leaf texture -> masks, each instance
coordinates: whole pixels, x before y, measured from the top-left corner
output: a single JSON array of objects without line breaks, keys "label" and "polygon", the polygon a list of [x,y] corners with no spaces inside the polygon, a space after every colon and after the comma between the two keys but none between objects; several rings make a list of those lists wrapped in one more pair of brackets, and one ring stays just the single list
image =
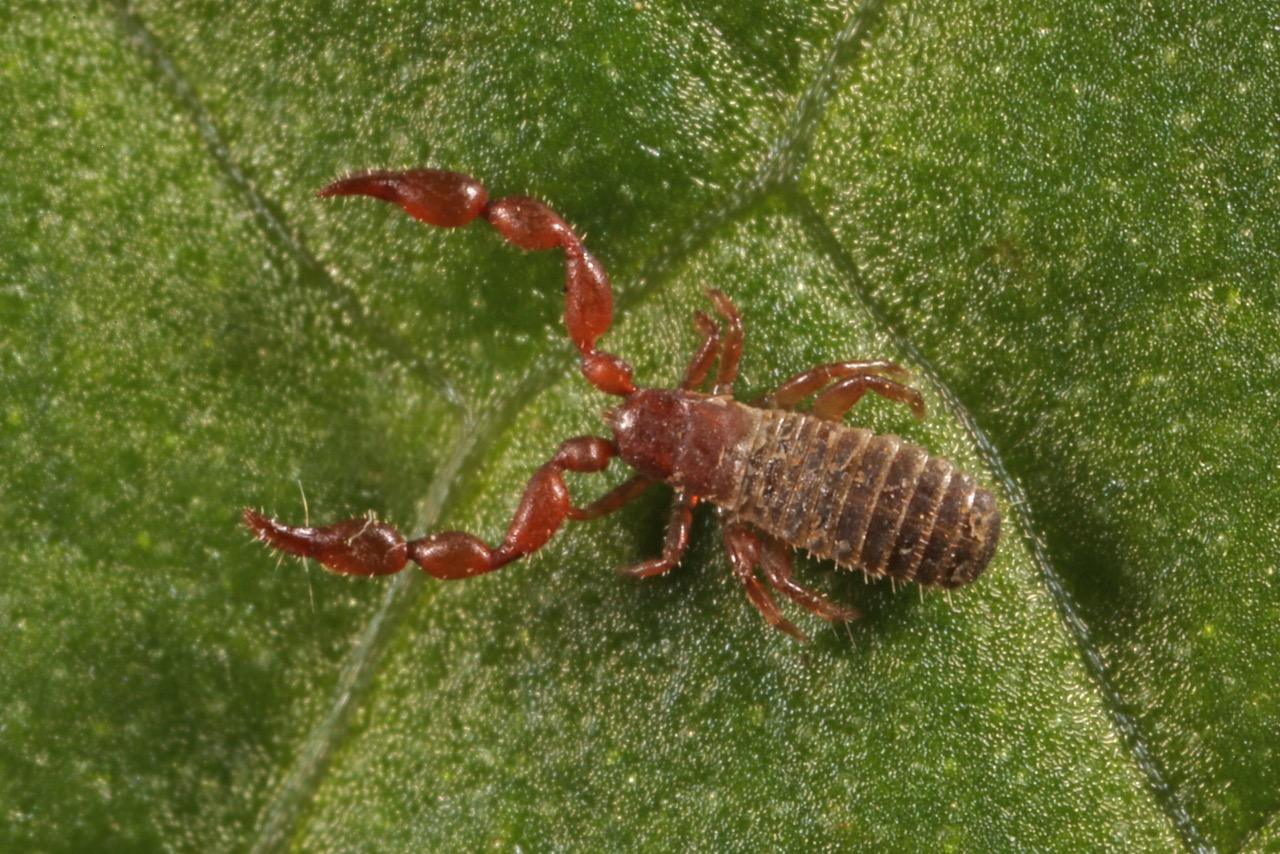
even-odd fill
[{"label": "leaf texture", "polygon": [[[6,849],[381,850],[561,849],[1266,850],[1274,844],[1280,757],[1277,423],[1280,363],[1276,16],[1265,3],[1132,5],[1066,2],[646,3],[350,4],[18,4],[0,18],[0,445],[5,463],[0,621],[0,846]],[[246,502],[300,522],[374,511],[415,534],[448,526],[499,539],[526,479],[564,436],[601,431],[606,400],[583,384],[562,329],[561,262],[515,251],[483,227],[432,231],[368,200],[316,201],[313,191],[346,170],[417,165],[468,170],[497,193],[543,197],[577,226],[614,278],[618,311],[603,345],[631,361],[644,384],[674,384],[697,340],[690,319],[712,285],[734,297],[749,327],[740,396],[750,397],[809,364],[843,358],[893,357],[914,369],[931,413],[922,424],[886,401],[863,401],[851,417],[949,456],[998,492],[1008,526],[989,575],[951,598],[871,584],[800,557],[800,576],[866,613],[847,633],[800,620],[816,639],[805,648],[766,628],[729,576],[714,518],[699,516],[689,557],[671,576],[636,585],[610,571],[657,549],[667,500],[658,491],[612,518],[571,526],[534,558],[463,584],[351,581],[264,554],[235,523]],[[572,480],[574,495],[594,496],[624,474]]]}]

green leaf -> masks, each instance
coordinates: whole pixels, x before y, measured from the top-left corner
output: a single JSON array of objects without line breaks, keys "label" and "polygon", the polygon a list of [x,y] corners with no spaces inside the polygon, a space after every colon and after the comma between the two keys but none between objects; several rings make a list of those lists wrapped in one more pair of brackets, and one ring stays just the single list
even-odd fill
[{"label": "green leaf", "polygon": [[[146,1],[135,5],[27,3],[0,12],[0,521],[0,685],[0,849],[673,849],[1076,850],[1274,849],[1280,788],[1280,523],[1280,192],[1277,29],[1270,5],[1014,3],[884,4],[418,3],[219,6]],[[475,173],[496,193],[535,194],[569,217],[613,274],[619,310],[603,345],[631,361],[642,383],[674,384],[697,340],[689,320],[709,284],[730,293],[749,325],[739,393],[747,398],[816,361],[889,357],[913,366],[931,412],[923,424],[882,400],[861,402],[852,418],[950,457],[999,493],[1007,532],[987,576],[951,598],[871,584],[800,557],[800,576],[867,615],[844,634],[789,611],[816,640],[803,647],[765,626],[728,575],[713,516],[699,517],[685,565],[665,578],[632,584],[610,571],[658,549],[667,498],[656,493],[608,519],[570,526],[536,557],[467,583],[339,578],[262,552],[236,523],[246,503],[301,522],[375,511],[414,535],[448,526],[500,538],[526,479],[564,436],[600,431],[607,400],[584,384],[561,326],[561,262],[551,254],[521,255],[485,227],[432,231],[370,200],[316,201],[313,191],[347,169],[428,164]],[[569,485],[590,497],[625,477],[621,469]]]}]

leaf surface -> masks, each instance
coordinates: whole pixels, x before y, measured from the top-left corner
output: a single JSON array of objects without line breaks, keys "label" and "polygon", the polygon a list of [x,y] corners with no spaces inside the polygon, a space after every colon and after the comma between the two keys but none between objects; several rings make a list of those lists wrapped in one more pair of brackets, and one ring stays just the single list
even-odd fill
[{"label": "leaf surface", "polygon": [[[909,4],[490,4],[272,5],[227,12],[207,4],[23,5],[0,14],[0,434],[9,471],[0,499],[5,581],[0,583],[0,673],[11,697],[0,709],[0,847],[15,848],[351,849],[848,847],[899,850],[1167,850],[1176,846],[1263,850],[1273,843],[1280,764],[1277,555],[1278,227],[1275,16],[1260,2],[1221,8],[965,2],[922,8]],[[816,641],[805,648],[766,628],[729,577],[714,518],[700,517],[681,570],[639,585],[610,572],[657,549],[667,497],[657,491],[612,518],[571,526],[535,558],[463,584],[339,579],[262,553],[235,524],[246,502],[300,522],[375,511],[413,534],[448,526],[499,539],[528,474],[568,435],[601,431],[605,400],[582,382],[561,326],[560,261],[515,251],[484,227],[431,231],[370,200],[316,201],[313,190],[346,170],[413,165],[452,167],[480,176],[494,193],[543,197],[573,222],[613,275],[619,310],[603,345],[630,360],[645,384],[674,384],[697,340],[689,320],[708,284],[732,294],[749,326],[740,395],[748,398],[817,361],[893,357],[914,368],[931,412],[922,424],[883,400],[861,402],[854,418],[947,455],[999,492],[1007,532],[987,577],[950,599],[871,584],[800,557],[800,577],[867,614],[845,634],[797,616]],[[593,496],[625,475],[572,479],[574,495]]]}]

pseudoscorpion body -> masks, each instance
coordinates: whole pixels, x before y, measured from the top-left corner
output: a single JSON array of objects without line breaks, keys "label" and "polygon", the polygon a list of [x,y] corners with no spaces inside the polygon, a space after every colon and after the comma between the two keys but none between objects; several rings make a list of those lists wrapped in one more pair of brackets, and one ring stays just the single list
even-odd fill
[{"label": "pseudoscorpion body", "polygon": [[754,410],[758,425],[751,439],[738,450],[745,462],[736,500],[729,507],[735,515],[786,542],[837,564],[899,581],[957,588],[977,577],[992,556],[999,533],[999,515],[991,495],[947,461],[890,435],[881,435],[795,413],[772,410]]},{"label": "pseudoscorpion body", "polygon": [[[358,575],[395,574],[412,561],[438,579],[459,579],[489,572],[542,547],[566,519],[583,520],[611,513],[659,481],[676,490],[661,554],[622,571],[638,579],[668,572],[678,564],[686,548],[694,506],[705,500],[718,508],[730,563],[749,600],[771,625],[802,639],[804,635],[783,616],[756,569],[774,590],[827,621],[846,621],[858,615],[793,580],[791,550],[796,547],[869,575],[947,588],[965,585],[980,575],[995,552],[1001,521],[993,496],[948,462],[896,437],[841,424],[844,414],[868,391],[910,406],[918,418],[925,413],[920,393],[898,382],[907,372],[882,360],[828,363],[797,374],[751,405],[732,398],[744,336],[740,315],[727,296],[713,289],[707,294],[724,322],[721,330],[701,311],[694,315],[702,340],[677,389],[638,388],[626,361],[594,347],[612,321],[612,293],[606,273],[569,226],[545,204],[523,196],[490,202],[485,188],[469,176],[436,170],[365,173],[330,184],[320,196],[367,195],[396,203],[412,216],[437,227],[456,227],[482,217],[511,242],[527,250],[562,249],[566,260],[566,329],[580,353],[582,375],[598,389],[623,400],[604,414],[614,438],[583,436],[568,439],[530,479],[503,542],[495,548],[469,534],[450,530],[407,542],[391,524],[361,517],[317,528],[290,526],[246,508],[243,519],[257,538],[284,552],[316,559],[333,572]],[[601,472],[616,455],[638,473],[586,507],[572,506],[562,472]],[[793,412],[793,406],[813,397],[810,412]],[[701,391],[715,363],[716,373],[709,392]]]}]

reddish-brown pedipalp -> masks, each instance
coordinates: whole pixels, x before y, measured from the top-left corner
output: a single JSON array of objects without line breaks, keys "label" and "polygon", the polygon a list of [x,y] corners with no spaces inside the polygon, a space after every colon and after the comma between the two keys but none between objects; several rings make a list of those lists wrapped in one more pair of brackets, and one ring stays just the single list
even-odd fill
[{"label": "reddish-brown pedipalp", "polygon": [[[440,170],[365,173],[333,182],[319,196],[367,195],[395,203],[419,220],[438,227],[458,227],[483,218],[507,240],[528,251],[560,249],[566,258],[564,326],[580,354],[581,373],[594,387],[623,400],[604,414],[614,438],[582,436],[565,440],[528,483],[502,543],[493,548],[469,533],[448,531],[408,541],[391,524],[361,517],[317,528],[288,526],[248,508],[242,519],[258,539],[283,552],[313,558],[334,572],[359,576],[398,573],[411,561],[438,579],[460,579],[492,571],[542,547],[566,519],[585,520],[612,513],[660,480],[676,490],[661,554],[621,571],[640,578],[662,574],[677,566],[687,546],[693,509],[704,500],[717,506],[733,571],[749,600],[771,625],[802,639],[755,573],[758,567],[773,589],[821,618],[835,622],[858,616],[793,580],[789,547],[800,547],[866,573],[946,587],[968,583],[986,567],[999,537],[999,515],[992,496],[947,462],[899,439],[841,425],[841,418],[867,391],[909,405],[918,418],[925,413],[920,393],[898,382],[907,372],[888,361],[834,362],[797,374],[750,406],[732,397],[744,336],[740,314],[726,295],[714,289],[706,292],[723,323],[723,333],[704,312],[694,314],[702,339],[678,389],[637,388],[627,362],[595,347],[612,322],[612,293],[607,274],[569,225],[545,204],[521,195],[490,201],[483,185],[468,176]],[[616,455],[638,473],[585,508],[572,505],[563,472],[602,472]],[[790,411],[796,404],[816,395],[811,414]],[[711,393],[700,391],[715,364]]]}]

